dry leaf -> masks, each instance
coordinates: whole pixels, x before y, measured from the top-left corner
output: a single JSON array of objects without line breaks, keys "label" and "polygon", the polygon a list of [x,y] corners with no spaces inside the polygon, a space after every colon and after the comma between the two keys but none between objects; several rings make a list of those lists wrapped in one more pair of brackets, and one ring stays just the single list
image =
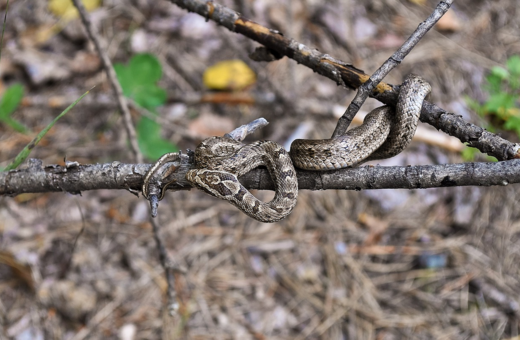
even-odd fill
[{"label": "dry leaf", "polygon": [[228,60],[226,61],[222,61],[206,69],[203,76],[204,85],[210,89],[219,90],[241,90],[255,83],[256,81],[256,76],[253,70],[251,70],[242,60]]},{"label": "dry leaf", "polygon": [[435,26],[439,31],[448,32],[455,32],[460,30],[461,28],[461,24],[458,18],[453,10],[449,10],[444,16],[440,18],[440,19]]},{"label": "dry leaf", "polygon": [[46,43],[49,39],[59,32],[60,28],[53,24],[45,24],[38,26],[31,26],[21,33],[20,38],[20,42],[21,46],[25,48],[32,47],[37,47],[41,45]]},{"label": "dry leaf", "polygon": [[101,61],[99,57],[96,53],[92,53],[83,51],[78,51],[73,60],[69,63],[70,68],[73,72],[81,74],[85,74],[92,73],[98,70],[101,66]]},{"label": "dry leaf", "polygon": [[364,242],[364,246],[371,246],[376,244],[380,242],[383,233],[387,230],[389,226],[389,222],[381,220],[375,217],[369,215],[365,213],[361,213],[358,217],[358,221],[363,224],[369,228],[370,232]]},{"label": "dry leaf", "polygon": [[391,33],[388,33],[383,36],[379,38],[371,40],[367,45],[375,49],[392,49],[396,48],[400,46],[404,43],[405,40],[401,37],[395,34]]},{"label": "dry leaf", "polygon": [[189,128],[190,132],[195,136],[203,138],[213,136],[220,136],[233,130],[235,126],[233,122],[230,118],[226,117],[219,116],[212,114],[208,113],[204,113],[190,123]]}]

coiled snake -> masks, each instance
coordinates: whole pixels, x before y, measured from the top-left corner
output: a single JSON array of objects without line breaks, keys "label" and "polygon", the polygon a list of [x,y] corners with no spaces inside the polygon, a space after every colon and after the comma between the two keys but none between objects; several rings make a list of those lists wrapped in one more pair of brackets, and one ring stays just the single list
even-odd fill
[{"label": "coiled snake", "polygon": [[[366,161],[392,157],[401,152],[410,142],[416,130],[423,101],[431,90],[430,85],[419,76],[409,75],[401,86],[395,111],[389,106],[377,107],[366,116],[362,125],[350,130],[344,135],[334,139],[310,140],[296,140],[291,144],[290,156],[281,145],[271,141],[261,141],[246,145],[227,137],[211,137],[201,142],[195,151],[195,168],[187,172],[186,179],[195,186],[211,195],[228,201],[251,217],[263,222],[276,222],[286,217],[293,209],[296,204],[298,188],[295,166],[302,169],[313,170],[328,170],[356,166]],[[259,200],[240,184],[238,177],[261,165],[266,166],[275,184],[275,196],[273,200],[266,203]],[[148,198],[148,187],[147,182],[158,167],[156,163],[145,176],[145,183],[142,193]]]}]

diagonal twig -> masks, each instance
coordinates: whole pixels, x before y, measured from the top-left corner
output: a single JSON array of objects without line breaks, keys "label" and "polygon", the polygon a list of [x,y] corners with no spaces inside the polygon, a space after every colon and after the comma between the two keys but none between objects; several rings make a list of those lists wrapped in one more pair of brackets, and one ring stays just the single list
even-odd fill
[{"label": "diagonal twig", "polygon": [[369,80],[364,83],[359,87],[356,95],[343,115],[339,120],[333,133],[332,138],[336,138],[345,134],[351,122],[372,91],[389,72],[402,62],[409,53],[418,43],[424,36],[450,8],[453,0],[446,0],[439,3],[431,15],[425,21],[420,24],[414,32],[396,52],[389,58],[370,76]]},{"label": "diagonal twig", "polygon": [[172,316],[177,312],[179,308],[179,304],[177,301],[177,296],[175,288],[175,278],[173,273],[174,269],[171,264],[172,262],[169,258],[167,251],[163,243],[162,239],[160,235],[159,226],[158,222],[153,218],[149,218],[152,225],[154,237],[159,254],[159,259],[162,266],[164,270],[167,283],[167,289],[168,307],[170,315]]},{"label": "diagonal twig", "polygon": [[[174,4],[191,12],[197,13],[205,18],[210,19],[232,31],[243,35],[258,42],[281,56],[286,56],[310,68],[317,73],[335,81],[339,85],[356,89],[369,79],[369,75],[349,64],[310,48],[299,42],[285,37],[277,31],[270,29],[243,17],[238,13],[226,7],[211,1],[207,2],[203,0],[169,0]],[[480,127],[467,122],[460,116],[449,112],[431,103],[424,101],[420,120],[433,126],[452,136],[456,137],[463,142],[501,160],[520,158],[519,147],[495,134],[491,133]],[[369,95],[385,104],[392,106],[396,106],[399,88],[381,81]]]},{"label": "diagonal twig", "polygon": [[79,13],[84,27],[90,39],[94,44],[108,78],[116,97],[119,109],[122,115],[125,128],[135,160],[139,163],[143,163],[143,157],[140,151],[137,143],[136,132],[132,122],[131,115],[129,110],[127,101],[123,94],[121,86],[118,80],[111,61],[106,52],[101,45],[101,40],[93,28],[89,17],[83,4],[80,0],[72,0]]}]

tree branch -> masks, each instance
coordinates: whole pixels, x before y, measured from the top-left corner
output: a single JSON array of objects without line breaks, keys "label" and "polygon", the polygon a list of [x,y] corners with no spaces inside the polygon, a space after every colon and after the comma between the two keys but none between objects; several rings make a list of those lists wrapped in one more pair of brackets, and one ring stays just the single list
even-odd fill
[{"label": "tree branch", "polygon": [[[333,80],[339,85],[355,89],[368,80],[369,76],[362,71],[349,64],[310,48],[292,39],[286,38],[278,31],[269,29],[243,17],[238,13],[217,3],[198,0],[170,0],[171,2],[188,11],[197,13],[205,18],[210,19],[234,32],[239,33],[256,41],[278,54],[288,57],[320,74]],[[424,101],[420,121],[427,123],[448,134],[456,137],[463,142],[501,160],[520,158],[519,145],[510,142],[473,124],[465,122],[461,116],[450,113],[435,105]],[[382,82],[375,87],[370,96],[388,105],[395,106],[397,101],[399,87]]]},{"label": "tree branch", "polygon": [[402,62],[409,53],[418,43],[422,38],[449,9],[453,0],[448,0],[440,2],[432,14],[423,22],[422,22],[414,32],[393,55],[389,58],[370,76],[369,80],[362,84],[359,88],[355,97],[345,112],[339,120],[331,138],[337,138],[344,135],[355,116],[370,94],[374,89],[389,72]]},{"label": "tree branch", "polygon": [[[331,189],[354,190],[377,189],[412,189],[459,186],[490,186],[520,183],[520,159],[500,162],[483,162],[455,164],[412,166],[367,166],[329,171],[313,171],[297,170],[299,190],[327,190]],[[0,195],[17,195],[23,193],[59,192],[79,193],[86,190],[111,189],[121,189],[130,190],[137,194],[142,188],[144,176],[152,164],[125,164],[117,162],[102,164],[79,165],[75,162],[68,162],[67,166],[51,165],[43,167],[41,161],[32,159],[29,168],[0,173]],[[239,179],[247,189],[275,190],[267,170],[259,168],[250,172]],[[193,167],[187,155],[181,155],[182,164],[174,163],[178,168],[167,180],[177,180],[169,189],[174,190],[190,190],[192,185],[185,179],[185,173]]]}]

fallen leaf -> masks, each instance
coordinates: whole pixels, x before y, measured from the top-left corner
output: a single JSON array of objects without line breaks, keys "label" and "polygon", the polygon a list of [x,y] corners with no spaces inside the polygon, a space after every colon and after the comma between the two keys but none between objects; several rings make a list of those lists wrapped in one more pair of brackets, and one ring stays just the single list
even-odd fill
[{"label": "fallen leaf", "polygon": [[358,217],[358,221],[368,227],[370,231],[367,237],[364,242],[364,246],[371,246],[376,244],[380,242],[383,233],[387,230],[389,226],[389,222],[381,220],[375,217],[369,215],[365,213],[361,213]]},{"label": "fallen leaf", "polygon": [[393,49],[400,46],[404,43],[405,40],[403,38],[392,33],[388,33],[383,36],[376,39],[374,39],[367,43],[367,45],[375,49]]},{"label": "fallen leaf", "polygon": [[204,85],[210,89],[219,90],[241,90],[255,83],[256,81],[256,76],[253,70],[251,70],[242,60],[225,60],[227,61],[222,61],[206,69],[203,75],[203,79]]},{"label": "fallen leaf", "polygon": [[60,29],[57,25],[51,24],[45,24],[38,26],[32,26],[28,28],[20,34],[20,45],[25,48],[33,47],[37,47],[41,45],[46,43],[50,38],[60,31]]},{"label": "fallen leaf", "polygon": [[81,74],[85,74],[92,73],[98,70],[101,66],[101,61],[99,57],[96,53],[92,53],[81,51],[79,51],[75,56],[73,60],[69,64],[70,68],[73,72]]},{"label": "fallen leaf", "polygon": [[218,116],[210,113],[204,113],[190,123],[189,127],[189,131],[195,136],[203,138],[213,136],[220,136],[233,130],[235,126],[233,122],[230,118]]},{"label": "fallen leaf", "polygon": [[[49,10],[55,15],[67,21],[73,20],[78,17],[78,12],[71,0],[50,0],[48,6]],[[87,11],[91,11],[101,6],[101,0],[81,0]]]},{"label": "fallen leaf", "polygon": [[113,205],[112,204],[106,212],[106,216],[110,219],[111,219],[120,223],[127,223],[130,217],[127,215],[123,213],[121,213],[117,207]]},{"label": "fallen leaf", "polygon": [[444,32],[455,32],[460,30],[461,29],[461,25],[460,21],[453,10],[449,10],[444,16],[442,16],[435,26],[437,30]]}]

